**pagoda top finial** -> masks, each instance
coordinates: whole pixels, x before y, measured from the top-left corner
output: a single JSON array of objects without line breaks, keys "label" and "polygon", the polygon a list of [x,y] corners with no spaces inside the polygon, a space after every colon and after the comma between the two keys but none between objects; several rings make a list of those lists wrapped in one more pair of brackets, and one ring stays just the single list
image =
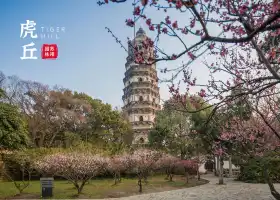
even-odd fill
[{"label": "pagoda top finial", "polygon": [[144,28],[140,27],[136,34],[136,38],[138,36],[146,35],[146,32],[142,29]]}]

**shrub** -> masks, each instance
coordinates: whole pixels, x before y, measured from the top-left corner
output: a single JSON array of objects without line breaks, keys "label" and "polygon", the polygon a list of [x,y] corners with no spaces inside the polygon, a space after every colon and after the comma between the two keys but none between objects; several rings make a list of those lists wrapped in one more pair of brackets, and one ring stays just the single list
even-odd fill
[{"label": "shrub", "polygon": [[[21,150],[23,151],[18,151],[10,152],[9,154],[5,154],[5,156],[3,156],[5,165],[4,174],[4,176],[14,183],[14,185],[20,194],[29,186],[31,178],[31,173],[32,175],[33,170],[32,166],[35,155],[30,152],[27,150]],[[26,178],[27,175],[27,180]]]},{"label": "shrub", "polygon": [[264,177],[263,170],[264,170],[264,166],[265,164],[268,169],[269,175],[271,179],[274,183],[280,183],[280,158],[274,157],[265,157],[259,158],[261,157],[257,157],[249,159],[247,163],[240,166],[240,173],[237,179],[241,181],[247,182],[250,183],[265,183],[266,181]]},{"label": "shrub", "polygon": [[207,160],[205,164],[205,169],[208,171],[213,171],[214,167],[214,163],[215,164],[212,160]]}]

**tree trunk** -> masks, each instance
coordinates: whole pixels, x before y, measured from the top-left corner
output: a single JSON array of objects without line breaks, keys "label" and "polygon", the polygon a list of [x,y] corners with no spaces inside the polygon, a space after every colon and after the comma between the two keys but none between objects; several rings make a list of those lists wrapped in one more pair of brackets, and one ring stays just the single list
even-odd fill
[{"label": "tree trunk", "polygon": [[77,184],[79,183],[75,181],[74,186],[76,187],[78,196],[80,194],[81,194],[82,191],[85,184],[89,179],[85,180],[80,184],[82,185]]},{"label": "tree trunk", "polygon": [[30,183],[31,179],[31,173],[33,172],[29,171],[28,172],[28,180]]},{"label": "tree trunk", "polygon": [[121,173],[119,171],[118,176],[118,182],[121,183]]},{"label": "tree trunk", "polygon": [[184,160],[184,155],[182,151],[182,150],[181,148],[181,153],[180,154],[181,160]]},{"label": "tree trunk", "polygon": [[276,200],[280,200],[280,195],[276,190],[271,179],[270,178],[266,168],[264,170],[264,175],[266,180],[268,184],[272,195]]},{"label": "tree trunk", "polygon": [[82,189],[80,186],[77,190],[79,195],[80,193],[81,195]]},{"label": "tree trunk", "polygon": [[216,171],[217,173],[217,177],[220,173],[220,158],[221,157],[217,156],[217,164],[216,162],[217,166],[216,165],[217,169]]},{"label": "tree trunk", "polygon": [[117,175],[118,174],[114,173],[114,185],[117,185]]},{"label": "tree trunk", "polygon": [[77,194],[79,194],[79,184],[77,182],[73,182],[74,185],[77,190]]},{"label": "tree trunk", "polygon": [[23,169],[21,169],[22,179],[23,182],[25,179],[25,175],[24,177],[25,173],[24,174],[25,170]]},{"label": "tree trunk", "polygon": [[232,175],[232,159],[230,154],[229,159],[229,177],[232,177],[233,173]]},{"label": "tree trunk", "polygon": [[172,182],[173,180],[173,176],[172,172],[169,176],[169,181]]},{"label": "tree trunk", "polygon": [[39,147],[44,147],[45,134],[43,133],[41,133],[38,143],[38,147],[41,148]]},{"label": "tree trunk", "polygon": [[1,155],[0,160],[0,164],[2,163],[2,166],[0,165],[1,168],[0,169],[0,180],[3,179],[4,179],[5,169],[4,154],[5,153],[0,153],[0,157]]},{"label": "tree trunk", "polygon": [[199,182],[200,178],[199,165],[198,166],[197,173],[197,179]]},{"label": "tree trunk", "polygon": [[213,172],[214,176],[217,176],[217,168],[216,163],[217,165],[216,158],[214,155],[214,161]]},{"label": "tree trunk", "polygon": [[198,143],[196,146],[197,157],[198,161],[197,166],[197,179],[200,180],[200,176],[199,169],[200,165],[199,167],[200,161],[200,157],[198,147]]},{"label": "tree trunk", "polygon": [[197,166],[197,179],[199,182],[200,178],[199,167],[199,163]]},{"label": "tree trunk", "polygon": [[145,184],[148,184],[148,182],[147,178],[149,174],[149,172],[147,171],[145,172],[144,172],[143,176]]},{"label": "tree trunk", "polygon": [[165,180],[169,180],[169,172],[167,168],[165,171],[167,176],[166,176]]},{"label": "tree trunk", "polygon": [[140,178],[138,181],[139,191],[139,193],[142,193],[142,180]]},{"label": "tree trunk", "polygon": [[54,140],[58,134],[59,133],[57,133],[53,135],[49,141],[48,146],[49,147],[51,147],[54,141]]},{"label": "tree trunk", "polygon": [[222,156],[219,156],[219,162],[220,164],[219,169],[220,167],[219,172],[219,182],[220,186],[222,184],[224,184],[223,175],[223,161]]},{"label": "tree trunk", "polygon": [[185,169],[185,173],[186,179],[186,183],[189,183],[189,175],[186,168]]},{"label": "tree trunk", "polygon": [[78,190],[78,194],[82,194],[81,193],[86,182],[87,181],[83,181]]}]

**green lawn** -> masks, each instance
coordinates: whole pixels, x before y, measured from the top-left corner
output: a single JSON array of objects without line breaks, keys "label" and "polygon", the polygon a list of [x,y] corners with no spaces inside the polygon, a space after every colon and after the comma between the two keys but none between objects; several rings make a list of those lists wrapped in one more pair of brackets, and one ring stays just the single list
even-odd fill
[{"label": "green lawn", "polygon": [[[88,184],[84,188],[82,194],[78,198],[101,198],[118,197],[129,196],[139,194],[138,191],[137,179],[129,179],[125,178],[127,179],[122,179],[122,182],[115,186],[113,186],[113,179],[105,179],[93,180]],[[177,189],[187,187],[191,187],[207,183],[207,181],[203,180],[198,181],[195,179],[190,179],[189,184],[185,184],[185,179],[181,176],[174,176],[174,182],[169,182],[165,180],[163,175],[159,176],[153,176],[149,177],[148,184],[143,183],[143,193],[147,193],[164,191]],[[13,182],[0,182],[0,197],[3,199],[9,198],[10,199],[22,199],[24,198],[29,199],[36,198],[40,198],[41,189],[40,188],[40,181],[32,181],[29,186],[29,187],[25,189],[22,195],[17,195],[18,192],[14,186]],[[77,192],[73,185],[65,181],[60,181],[54,181],[54,198],[73,198],[76,196]]]}]

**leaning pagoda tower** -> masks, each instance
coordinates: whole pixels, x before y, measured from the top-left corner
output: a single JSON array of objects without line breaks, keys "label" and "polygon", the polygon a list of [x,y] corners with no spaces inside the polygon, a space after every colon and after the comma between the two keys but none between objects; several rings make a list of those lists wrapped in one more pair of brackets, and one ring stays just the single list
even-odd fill
[{"label": "leaning pagoda tower", "polygon": [[[124,94],[122,98],[124,103],[123,109],[127,114],[132,125],[133,130],[134,134],[133,144],[144,144],[148,142],[148,137],[149,131],[153,128],[155,121],[155,112],[160,109],[160,99],[157,73],[155,64],[151,65],[141,64],[136,64],[134,61],[134,50],[133,45],[135,45],[140,49],[145,49],[142,46],[143,42],[147,37],[145,32],[141,27],[137,32],[135,37],[133,41],[129,41],[128,46],[128,54],[127,61],[125,65],[126,69],[125,76],[123,80],[124,84]],[[153,49],[145,50],[144,54],[151,55]]]}]

